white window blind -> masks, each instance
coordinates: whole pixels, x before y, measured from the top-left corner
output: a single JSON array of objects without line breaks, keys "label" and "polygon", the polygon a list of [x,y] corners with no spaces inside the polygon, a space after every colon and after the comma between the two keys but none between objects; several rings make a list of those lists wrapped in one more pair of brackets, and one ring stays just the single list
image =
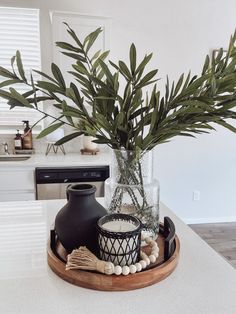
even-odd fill
[{"label": "white window blind", "polygon": [[[31,69],[41,70],[40,45],[39,18],[39,9],[0,7],[0,65],[5,68],[11,70],[11,57],[16,54],[16,50],[20,51],[25,73],[27,78],[30,78]],[[31,126],[42,117],[37,111],[26,108],[16,107],[10,111],[6,100],[0,98],[0,131],[6,129],[10,129],[14,130],[22,125],[22,120],[29,120]],[[13,87],[20,93],[24,93],[28,90],[27,86],[19,84],[15,84]],[[34,78],[38,77],[33,73]],[[3,88],[7,90],[7,86]],[[37,127],[40,129],[41,125]]]}]

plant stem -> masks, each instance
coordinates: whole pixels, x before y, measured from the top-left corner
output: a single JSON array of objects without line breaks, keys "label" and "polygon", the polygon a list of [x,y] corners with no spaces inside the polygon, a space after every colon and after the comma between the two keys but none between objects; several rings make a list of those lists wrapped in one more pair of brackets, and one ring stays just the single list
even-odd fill
[{"label": "plant stem", "polygon": [[[121,203],[123,196],[125,190],[129,195],[136,210],[136,211],[140,212],[148,205],[143,184],[142,169],[139,158],[137,161],[134,154],[129,155],[129,152],[127,157],[122,155],[122,151],[115,151],[116,159],[119,171],[118,185],[115,189],[110,206],[110,211],[115,211],[117,207]],[[134,190],[138,190],[142,200],[142,205],[135,194]]]}]

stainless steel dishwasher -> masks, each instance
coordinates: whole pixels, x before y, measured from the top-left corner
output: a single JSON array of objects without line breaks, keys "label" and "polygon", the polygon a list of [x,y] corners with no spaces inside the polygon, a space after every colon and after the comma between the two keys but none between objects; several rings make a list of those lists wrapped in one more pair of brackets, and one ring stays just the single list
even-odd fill
[{"label": "stainless steel dishwasher", "polygon": [[74,183],[89,183],[94,185],[97,187],[96,196],[99,197],[104,197],[104,182],[109,176],[109,166],[103,166],[89,167],[40,167],[36,168],[35,172],[36,186],[36,198],[39,200],[62,199],[66,198],[66,189],[69,184]]}]

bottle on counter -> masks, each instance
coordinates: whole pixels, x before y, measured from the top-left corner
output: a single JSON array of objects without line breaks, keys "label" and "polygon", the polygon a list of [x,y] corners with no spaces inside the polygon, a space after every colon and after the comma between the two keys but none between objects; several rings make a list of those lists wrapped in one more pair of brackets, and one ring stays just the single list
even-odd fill
[{"label": "bottle on counter", "polygon": [[19,130],[17,130],[17,134],[15,136],[14,140],[14,144],[15,150],[22,150],[22,137],[20,133],[19,134]]},{"label": "bottle on counter", "polygon": [[29,125],[29,121],[27,120],[23,120],[22,123],[23,121],[24,129],[24,133],[22,137],[22,143],[23,149],[30,149],[28,150],[33,149],[33,142],[32,135],[32,131]]}]

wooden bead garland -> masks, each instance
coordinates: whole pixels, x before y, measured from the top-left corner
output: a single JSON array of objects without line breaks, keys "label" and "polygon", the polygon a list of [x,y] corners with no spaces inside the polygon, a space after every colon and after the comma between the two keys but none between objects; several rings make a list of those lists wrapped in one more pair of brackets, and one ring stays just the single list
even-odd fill
[{"label": "wooden bead garland", "polygon": [[156,262],[159,255],[159,249],[156,241],[151,239],[150,237],[142,237],[142,241],[151,246],[151,253],[149,256],[141,250],[140,254],[141,260],[134,264],[127,266],[122,267],[118,265],[116,267],[113,263],[100,260],[85,247],[81,247],[75,250],[70,254],[68,255],[67,259],[66,270],[74,269],[93,270],[109,275],[115,274],[116,275],[123,275],[125,276],[129,274],[133,274],[140,271],[145,268],[149,265]]},{"label": "wooden bead garland", "polygon": [[141,260],[137,263],[134,265],[119,267],[121,266],[115,266],[114,269],[114,274],[119,275],[128,275],[129,273],[133,274],[140,271],[145,268],[152,263],[155,263],[157,258],[158,258],[159,253],[159,249],[157,244],[156,241],[155,241],[148,237],[144,238],[142,236],[142,241],[144,241],[152,247],[151,253],[148,257],[147,254],[142,251],[140,252]]}]

